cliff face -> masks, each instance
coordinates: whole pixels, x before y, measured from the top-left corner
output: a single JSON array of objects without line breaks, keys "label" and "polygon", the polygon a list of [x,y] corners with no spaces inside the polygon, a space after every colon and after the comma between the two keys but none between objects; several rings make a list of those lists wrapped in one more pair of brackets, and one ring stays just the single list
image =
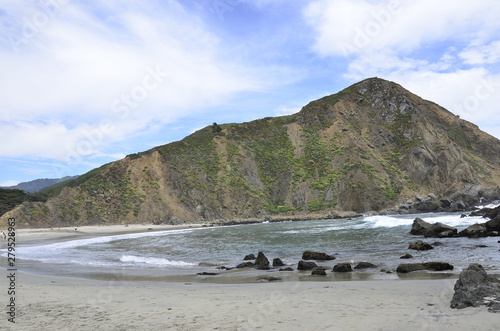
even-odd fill
[{"label": "cliff face", "polygon": [[45,203],[24,203],[1,218],[16,217],[20,226],[62,226],[69,225],[156,222],[169,223],[225,219],[262,218],[267,215],[321,213],[325,214],[346,211],[361,213],[393,208],[416,197],[432,193],[441,199],[477,199],[481,196],[493,197],[499,194],[500,176],[500,141],[478,129],[475,125],[460,119],[440,106],[414,95],[395,83],[371,77],[340,92],[309,103],[299,113],[288,116],[262,119],[246,123],[221,125],[221,131],[207,127],[192,134],[181,141],[158,147],[103,166],[67,183],[60,193]]}]

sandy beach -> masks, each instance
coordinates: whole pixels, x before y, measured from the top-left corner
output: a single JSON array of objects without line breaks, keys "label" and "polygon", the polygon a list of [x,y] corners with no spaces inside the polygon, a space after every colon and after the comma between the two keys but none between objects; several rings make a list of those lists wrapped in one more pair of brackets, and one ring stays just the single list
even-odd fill
[{"label": "sandy beach", "polygon": [[[268,282],[239,284],[221,284],[202,282],[178,282],[99,280],[33,275],[17,271],[15,282],[15,298],[16,308],[15,325],[9,321],[6,313],[2,314],[1,329],[6,330],[241,330],[498,330],[499,314],[489,313],[486,308],[469,308],[458,310],[449,308],[455,279],[427,280],[311,281]],[[39,241],[70,238],[82,236],[108,235],[127,232],[155,230],[180,229],[179,226],[164,227],[143,225],[107,227],[82,227],[77,231],[50,229],[19,230],[18,236],[19,240]],[[1,277],[1,300],[4,307],[10,302],[7,293],[9,285],[8,273],[4,267],[5,275]]]}]

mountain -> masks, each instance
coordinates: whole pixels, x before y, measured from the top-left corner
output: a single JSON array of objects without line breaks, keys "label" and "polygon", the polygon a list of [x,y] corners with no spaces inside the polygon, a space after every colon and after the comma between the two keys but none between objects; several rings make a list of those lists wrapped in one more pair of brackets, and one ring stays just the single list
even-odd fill
[{"label": "mountain", "polygon": [[436,104],[422,99],[395,83],[371,77],[337,93],[309,103],[296,114],[241,123],[208,126],[179,141],[151,149],[102,166],[57,187],[47,202],[26,202],[4,215],[1,220],[5,221],[7,217],[17,217],[19,226],[56,226],[94,224],[203,222],[244,219],[262,220],[271,217],[333,217],[347,212],[360,213],[403,210],[417,206],[418,210],[435,210],[474,203],[482,197],[491,199],[500,197],[500,141]]},{"label": "mountain", "polygon": [[57,184],[62,183],[76,178],[79,176],[64,176],[66,177],[55,179],[38,179],[26,182],[20,183],[14,186],[4,187],[0,187],[6,189],[15,189],[22,190],[29,193],[33,193],[38,192],[42,190]]}]

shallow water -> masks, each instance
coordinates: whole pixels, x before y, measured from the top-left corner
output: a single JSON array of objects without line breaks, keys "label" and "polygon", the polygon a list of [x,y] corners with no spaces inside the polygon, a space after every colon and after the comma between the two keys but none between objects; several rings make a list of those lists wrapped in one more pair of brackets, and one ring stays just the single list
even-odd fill
[{"label": "shallow water", "polygon": [[[500,274],[500,237],[493,237],[473,239],[465,238],[424,238],[408,234],[414,219],[418,216],[429,222],[440,222],[456,227],[459,231],[472,224],[486,221],[479,217],[460,218],[460,214],[421,214],[415,215],[381,216],[367,216],[353,219],[319,220],[242,225],[128,234],[67,241],[41,245],[22,246],[18,248],[17,257],[22,260],[18,267],[26,272],[55,275],[100,278],[108,278],[112,275],[119,275],[123,278],[160,280],[191,279],[199,272],[220,272],[227,276],[254,277],[256,271],[244,270],[219,271],[216,266],[233,267],[241,262],[245,255],[262,251],[271,260],[277,257],[294,269],[304,250],[314,250],[334,255],[337,260],[319,263],[329,268],[339,262],[355,262],[366,261],[376,264],[378,268],[367,272],[373,278],[398,277],[380,273],[380,269],[393,270],[401,263],[439,261],[451,263],[455,268],[452,273],[457,274],[471,263],[480,263],[489,273]],[[409,242],[419,239],[432,243],[438,241],[443,244],[430,251],[417,252],[407,249]],[[336,279],[364,279],[367,271],[347,275],[335,275]],[[408,252],[415,257],[410,260],[401,260],[400,256]]]}]

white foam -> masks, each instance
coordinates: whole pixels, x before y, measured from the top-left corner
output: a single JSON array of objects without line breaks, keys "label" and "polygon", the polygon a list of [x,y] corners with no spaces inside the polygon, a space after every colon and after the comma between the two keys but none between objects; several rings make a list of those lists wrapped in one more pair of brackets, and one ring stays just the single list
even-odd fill
[{"label": "white foam", "polygon": [[144,264],[156,266],[173,266],[180,267],[193,266],[197,264],[183,261],[174,261],[163,258],[152,257],[148,257],[129,255],[125,255],[120,258],[120,262],[128,263],[133,265],[138,264]]},{"label": "white foam", "polygon": [[408,226],[412,225],[415,218],[418,217],[431,224],[438,222],[454,227],[466,227],[478,223],[487,221],[481,217],[467,217],[463,218],[459,215],[450,215],[430,214],[425,215],[415,215],[415,217],[402,216],[387,216],[381,215],[365,217],[363,220],[365,223],[359,227],[373,227],[371,228],[384,227]]}]

